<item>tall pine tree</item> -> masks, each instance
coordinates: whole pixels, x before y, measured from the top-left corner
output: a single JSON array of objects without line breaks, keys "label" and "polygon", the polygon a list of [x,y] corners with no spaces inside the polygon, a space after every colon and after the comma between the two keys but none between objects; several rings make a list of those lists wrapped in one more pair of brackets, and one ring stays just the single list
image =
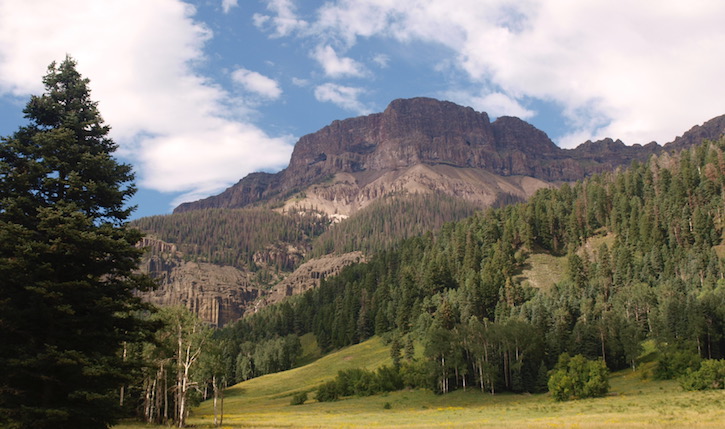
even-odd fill
[{"label": "tall pine tree", "polygon": [[141,238],[140,233],[124,226],[132,208],[127,208],[127,201],[135,191],[131,166],[116,161],[112,155],[116,148],[94,102],[90,100],[89,81],[81,77],[72,58],[68,57],[60,64],[52,63],[44,79],[45,93],[31,98],[24,111],[29,124],[0,142],[0,345],[0,426],[23,428],[106,428],[118,415],[119,389],[129,372],[120,352],[124,342],[136,339],[143,331],[143,322],[136,316],[143,306],[133,293],[133,289],[144,289],[152,285],[148,278],[133,274],[141,254],[134,246]]}]

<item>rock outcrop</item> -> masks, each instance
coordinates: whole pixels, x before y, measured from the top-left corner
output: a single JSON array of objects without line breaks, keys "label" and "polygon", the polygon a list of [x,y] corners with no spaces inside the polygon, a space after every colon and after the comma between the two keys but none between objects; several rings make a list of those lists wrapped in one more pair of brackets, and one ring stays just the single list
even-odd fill
[{"label": "rock outcrop", "polygon": [[259,300],[257,305],[262,306],[279,302],[290,296],[300,294],[319,285],[322,280],[328,277],[337,275],[345,267],[355,263],[364,262],[365,259],[362,252],[352,252],[341,255],[328,255],[321,258],[311,260],[302,264],[291,274],[281,282],[274,287]]},{"label": "rock outcrop", "polygon": [[716,140],[725,134],[725,114],[705,122],[701,125],[696,125],[682,135],[677,137],[671,142],[665,145],[663,148],[670,152],[675,152],[700,143],[704,140]]},{"label": "rock outcrop", "polygon": [[164,306],[183,305],[198,315],[201,319],[214,326],[221,326],[239,319],[252,308],[252,304],[260,295],[260,290],[254,286],[249,274],[233,267],[185,261],[175,245],[147,237],[138,245],[148,249],[149,253],[141,265],[139,270],[149,274],[157,280],[159,286],[156,290],[142,293],[141,298],[153,304]]}]

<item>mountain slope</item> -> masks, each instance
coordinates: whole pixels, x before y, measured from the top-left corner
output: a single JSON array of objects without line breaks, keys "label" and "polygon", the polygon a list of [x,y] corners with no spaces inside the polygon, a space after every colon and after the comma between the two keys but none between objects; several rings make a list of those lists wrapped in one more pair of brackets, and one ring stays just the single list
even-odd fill
[{"label": "mountain slope", "polygon": [[[353,265],[303,295],[236,324],[237,341],[244,342],[246,334],[261,338],[293,332],[299,335],[313,333],[323,351],[351,345],[375,335],[398,335],[426,343],[421,370],[438,381],[429,387],[443,393],[455,387],[475,385],[482,390],[532,391],[562,353],[603,360],[611,370],[637,366],[643,340],[650,339],[662,350],[662,362],[655,369],[655,377],[670,378],[698,369],[699,359],[722,359],[725,355],[725,261],[721,258],[725,228],[725,138],[672,155],[665,153],[617,172],[593,176],[583,181],[537,192],[529,201],[488,211],[442,227],[441,232],[405,240],[392,250],[379,253],[363,264]],[[539,271],[552,271],[556,283],[545,285],[535,280]]]},{"label": "mountain slope", "polygon": [[[439,228],[443,223],[467,216],[476,208],[495,206],[527,199],[537,191],[646,159],[653,154],[676,152],[705,138],[716,139],[725,131],[725,115],[692,129],[663,147],[655,143],[627,146],[622,141],[609,139],[585,143],[572,150],[561,150],[541,131],[517,118],[502,117],[490,122],[487,114],[447,102],[424,98],[393,101],[384,112],[335,122],[315,133],[302,137],[296,145],[288,167],[277,174],[252,173],[219,195],[179,206],[173,215],[139,220],[134,225],[168,243],[177,245],[183,260],[210,264],[203,267],[231,265],[241,272],[263,303],[268,290],[288,276],[312,255],[319,258],[330,252],[340,253],[364,251],[366,257],[404,238]],[[185,292],[174,296],[193,309],[202,288],[207,299],[223,302],[230,293],[225,285],[209,286],[207,277],[198,270],[184,270],[186,280],[178,271],[172,282],[164,280],[163,291],[181,287]],[[221,314],[238,314],[253,307],[248,301],[222,304]],[[301,291],[316,284],[315,278],[295,285],[291,290]],[[171,277],[149,265],[151,272],[163,280]],[[350,217],[347,221],[331,226],[330,220],[338,221]],[[433,207],[440,208],[440,213],[430,216]],[[301,272],[298,279],[309,275]]]}]

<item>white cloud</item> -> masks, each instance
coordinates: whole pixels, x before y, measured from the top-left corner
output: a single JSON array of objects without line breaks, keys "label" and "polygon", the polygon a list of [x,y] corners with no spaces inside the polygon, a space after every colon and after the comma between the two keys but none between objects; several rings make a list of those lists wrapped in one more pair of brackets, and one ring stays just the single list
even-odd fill
[{"label": "white cloud", "polygon": [[[265,165],[279,165],[281,154],[289,154],[291,138],[283,138],[271,139],[262,131],[252,125],[216,119],[216,126],[210,122],[208,127],[200,128],[186,135],[173,135],[161,136],[150,139],[147,150],[142,152],[140,159],[143,169],[147,172],[141,184],[163,192],[187,191],[178,202],[187,201],[218,192],[230,185],[230,179],[237,180],[241,177],[239,171],[252,172]],[[213,166],[214,168],[199,169],[199,166]],[[232,175],[228,177],[218,172],[228,172]],[[173,163],[159,161],[171,159]],[[174,177],[173,181],[168,180],[169,176]],[[288,155],[284,161],[290,160]]]},{"label": "white cloud", "polygon": [[528,119],[534,116],[535,112],[522,106],[517,100],[505,94],[498,92],[491,92],[481,95],[472,95],[471,93],[462,91],[450,91],[445,94],[447,98],[459,104],[472,107],[476,110],[488,113],[491,117],[510,116],[514,116],[523,119]]},{"label": "white cloud", "polygon": [[720,54],[725,43],[725,2],[710,0],[689,3],[678,0],[663,0],[656,3],[624,0],[594,0],[575,2],[568,0],[458,0],[453,8],[448,0],[338,0],[329,2],[318,10],[317,20],[309,25],[307,35],[350,49],[364,39],[378,37],[405,43],[416,41],[448,47],[459,69],[465,73],[469,84],[478,84],[482,90],[494,88],[487,101],[504,108],[508,102],[526,97],[552,102],[563,107],[576,136],[621,138],[628,143],[645,142],[655,139],[661,143],[669,141],[692,125],[725,113],[725,85],[719,84],[725,73],[725,56]]},{"label": "white cloud", "polygon": [[347,76],[359,77],[365,75],[365,70],[363,65],[350,58],[344,57],[340,58],[331,46],[327,45],[325,46],[319,46],[312,52],[312,56],[323,68],[327,76],[337,78]]},{"label": "white cloud", "polygon": [[292,78],[292,83],[296,86],[301,87],[305,87],[309,85],[310,83],[311,82],[307,79],[295,77]]},{"label": "white cloud", "polygon": [[376,64],[381,68],[387,68],[389,64],[390,60],[390,56],[383,54],[378,54],[373,57],[372,61]]},{"label": "white cloud", "polygon": [[203,45],[213,34],[193,19],[194,9],[178,0],[109,0],[102,2],[91,0],[39,0],[24,2],[0,0],[0,93],[24,96],[42,91],[41,78],[50,62],[62,60],[68,52],[77,60],[80,73],[91,80],[92,98],[98,100],[101,113],[112,129],[112,136],[120,146],[119,153],[132,160],[139,171],[139,185],[156,190],[206,195],[220,190],[254,170],[279,168],[286,164],[292,149],[290,137],[273,138],[255,126],[231,118],[229,106],[241,103],[219,86],[199,75],[193,65],[204,60]]},{"label": "white cloud", "polygon": [[270,78],[259,73],[242,68],[239,68],[231,74],[232,80],[243,86],[246,90],[272,100],[277,99],[281,96],[282,92],[277,81]]},{"label": "white cloud", "polygon": [[238,0],[222,0],[222,7],[224,14],[229,13],[229,12],[233,7],[237,7],[238,5]]},{"label": "white cloud", "polygon": [[308,25],[306,21],[298,18],[296,12],[296,8],[291,0],[268,0],[267,8],[274,16],[259,14],[254,14],[253,19],[254,24],[259,28],[264,29],[271,26],[274,30],[274,37],[282,37],[287,36],[297,31],[302,31],[306,29]]},{"label": "white cloud", "polygon": [[315,88],[314,94],[317,100],[323,102],[330,102],[342,108],[356,113],[361,115],[368,114],[372,111],[357,99],[365,91],[360,88],[344,86],[332,83],[325,83]]}]

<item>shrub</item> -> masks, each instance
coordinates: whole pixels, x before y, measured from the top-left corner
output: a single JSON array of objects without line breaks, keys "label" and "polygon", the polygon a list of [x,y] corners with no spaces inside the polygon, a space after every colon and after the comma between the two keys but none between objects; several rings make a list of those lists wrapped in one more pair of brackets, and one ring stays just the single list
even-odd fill
[{"label": "shrub", "polygon": [[333,380],[325,383],[319,386],[316,391],[316,399],[320,402],[327,402],[336,401],[340,396],[337,383]]},{"label": "shrub", "polygon": [[696,371],[700,366],[701,358],[696,352],[689,350],[668,349],[662,352],[661,356],[654,370],[653,375],[655,379],[662,380],[672,379],[683,376],[689,372]]},{"label": "shrub", "polygon": [[383,392],[390,392],[400,390],[402,390],[404,386],[403,379],[401,375],[399,367],[382,366],[378,368],[375,374],[375,382],[377,390]]},{"label": "shrub", "polygon": [[680,385],[686,390],[725,389],[725,360],[703,360],[699,369],[695,371],[689,370],[685,375],[680,378]]},{"label": "shrub", "polygon": [[587,359],[581,355],[570,357],[566,354],[562,354],[549,379],[548,386],[555,400],[560,401],[602,396],[608,392],[609,387],[608,378],[609,372],[603,361],[599,360],[593,361]]},{"label": "shrub", "polygon": [[304,404],[307,400],[308,396],[307,392],[299,392],[295,394],[292,397],[290,404],[293,405],[300,405]]}]

